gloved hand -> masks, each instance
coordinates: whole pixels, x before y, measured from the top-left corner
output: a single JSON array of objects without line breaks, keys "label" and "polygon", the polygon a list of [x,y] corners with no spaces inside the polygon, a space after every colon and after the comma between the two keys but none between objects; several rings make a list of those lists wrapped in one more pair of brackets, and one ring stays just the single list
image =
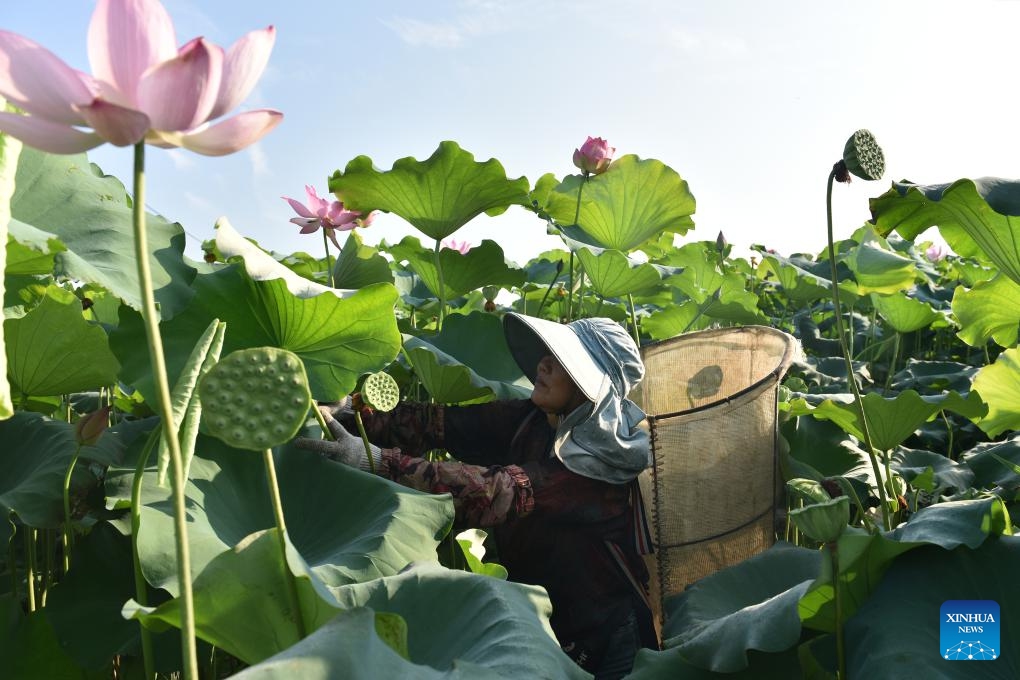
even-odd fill
[{"label": "gloved hand", "polygon": [[[337,441],[333,441],[304,438],[298,438],[295,443],[298,447],[316,452],[331,460],[368,472],[372,471],[364,441],[358,436],[350,433],[333,417],[334,413],[339,413],[343,408],[334,404],[318,406],[330,432]],[[382,463],[381,451],[379,447],[370,444],[369,446],[375,470],[379,470]]]}]

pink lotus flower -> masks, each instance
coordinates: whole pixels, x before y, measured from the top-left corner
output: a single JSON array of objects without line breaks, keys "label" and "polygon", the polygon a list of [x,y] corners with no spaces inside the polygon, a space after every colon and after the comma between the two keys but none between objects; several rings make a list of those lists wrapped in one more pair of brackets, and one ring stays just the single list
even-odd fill
[{"label": "pink lotus flower", "polygon": [[940,261],[946,257],[948,253],[945,247],[941,245],[934,244],[926,248],[925,255],[928,260],[933,263]]},{"label": "pink lotus flower", "polygon": [[468,253],[473,246],[467,241],[461,241],[451,238],[441,242],[441,247],[447,249],[456,251],[463,255]]},{"label": "pink lotus flower", "polygon": [[610,147],[607,141],[601,138],[594,138],[589,136],[582,146],[574,151],[573,160],[574,165],[587,174],[600,174],[607,170],[615,152],[615,147]]},{"label": "pink lotus flower", "polygon": [[306,234],[313,233],[320,228],[339,250],[341,248],[335,237],[335,231],[348,231],[359,226],[368,226],[374,217],[374,211],[362,218],[360,212],[345,209],[343,203],[339,201],[328,201],[318,196],[314,188],[310,185],[306,185],[307,205],[288,197],[280,197],[286,200],[299,216],[290,219],[289,221],[302,227],[300,233]]},{"label": "pink lotus flower", "polygon": [[204,155],[217,156],[236,152],[259,140],[282,120],[282,113],[268,109],[247,111],[213,124],[209,123],[238,106],[250,93],[265,68],[276,36],[273,26],[246,34],[227,51],[199,37],[178,48],[171,18],[158,0],[98,0],[89,28],[88,53],[94,76],[72,69],[49,50],[28,39],[8,31],[0,31],[0,94],[30,115],[0,112],[0,130],[36,148],[53,153],[79,153],[107,142],[123,147],[143,141],[162,148],[182,147]]}]

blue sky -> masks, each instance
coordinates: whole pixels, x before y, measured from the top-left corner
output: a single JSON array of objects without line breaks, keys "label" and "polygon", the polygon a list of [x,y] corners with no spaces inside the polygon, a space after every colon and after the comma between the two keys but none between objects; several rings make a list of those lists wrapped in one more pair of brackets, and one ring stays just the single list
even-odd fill
[{"label": "blue sky", "polygon": [[[151,148],[147,158],[149,206],[185,226],[193,256],[218,216],[226,215],[238,230],[274,250],[321,253],[321,237],[299,235],[282,194],[301,198],[306,182],[326,194],[326,178],[356,155],[367,154],[384,170],[400,157],[427,158],[442,140],[453,139],[479,159],[498,158],[511,177],[574,173],[570,154],[589,135],[605,137],[618,151],[663,160],[687,180],[697,201],[696,226],[682,241],[713,239],[721,229],[740,255],[753,242],[785,252],[819,252],[825,244],[824,182],[848,135],[858,128],[871,128],[887,152],[886,179],[836,188],[836,238],[848,236],[868,218],[867,199],[882,194],[894,178],[930,184],[986,175],[1015,176],[1020,153],[1015,75],[1020,56],[1020,1],[862,0],[847,2],[728,0],[451,0],[381,2],[360,0],[253,0],[242,4],[220,1],[165,0],[181,43],[200,34],[225,47],[249,30],[275,24],[278,38],[267,72],[245,107],[275,107],[286,114],[280,126],[255,146],[227,158],[213,158]],[[78,69],[87,71],[86,32],[93,0],[5,3],[0,26],[39,41]],[[556,244],[535,216],[515,207],[499,218],[478,218],[455,236],[477,243],[488,237],[496,240],[519,263]],[[107,173],[130,178],[130,150],[105,146],[89,154]],[[418,233],[397,217],[385,216],[362,234],[368,243]]]}]

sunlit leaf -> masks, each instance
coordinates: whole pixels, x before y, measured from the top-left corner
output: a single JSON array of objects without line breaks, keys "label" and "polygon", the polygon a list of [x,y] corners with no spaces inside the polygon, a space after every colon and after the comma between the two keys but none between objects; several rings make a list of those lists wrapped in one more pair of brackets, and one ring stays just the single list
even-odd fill
[{"label": "sunlit leaf", "polygon": [[916,275],[916,268],[913,261],[897,254],[890,249],[883,239],[876,238],[872,232],[863,237],[862,242],[846,254],[844,261],[853,273],[857,282],[859,294],[878,293],[890,294],[908,289],[913,285]]},{"label": "sunlit leaf", "polygon": [[494,390],[476,377],[468,367],[452,362],[441,363],[437,354],[422,347],[413,347],[407,351],[414,366],[414,371],[435,403],[452,404],[485,403],[496,398]]},{"label": "sunlit leaf", "polygon": [[[695,210],[695,200],[686,183],[675,170],[655,159],[643,160],[634,155],[625,155],[614,161],[605,173],[590,176],[586,183],[582,175],[570,175],[547,194],[537,196],[541,206],[561,225],[577,225],[594,240],[594,244],[604,248],[629,252],[651,238],[665,232],[684,234],[694,226],[691,217]],[[580,213],[576,221],[578,191],[582,184]]]},{"label": "sunlit leaf", "polygon": [[908,333],[928,327],[940,316],[929,304],[901,292],[897,292],[887,295],[871,294],[871,301],[878,314],[896,331],[900,333]]},{"label": "sunlit leaf", "polygon": [[661,285],[664,279],[681,274],[683,269],[634,261],[621,251],[588,246],[564,237],[568,244],[575,253],[589,280],[592,288],[599,296],[606,298],[620,297]]},{"label": "sunlit leaf", "polygon": [[393,275],[390,269],[389,261],[384,258],[375,247],[364,245],[357,231],[353,230],[348,233],[348,237],[340,253],[337,257],[333,272],[334,286],[341,289],[358,289],[374,283],[393,283]]},{"label": "sunlit leaf", "polygon": [[1020,285],[1007,276],[1001,274],[988,281],[980,282],[970,289],[958,287],[955,292],[952,305],[952,309],[961,326],[958,334],[961,340],[972,346],[982,347],[991,339],[1003,347],[1012,347],[1017,344],[1020,315]]},{"label": "sunlit leaf", "polygon": [[[440,248],[439,258],[442,269],[444,296],[447,300],[460,296],[486,285],[517,287],[524,283],[525,271],[508,266],[501,248],[495,241],[484,240],[481,244],[470,249],[466,254],[447,248]],[[389,247],[388,252],[397,260],[407,260],[411,268],[434,295],[439,293],[439,273],[435,265],[434,252],[423,247],[416,237],[406,236],[399,244]]]},{"label": "sunlit leaf", "polygon": [[973,383],[974,390],[979,393],[988,406],[988,413],[977,422],[978,426],[990,437],[995,437],[1008,430],[1020,429],[1020,402],[1017,398],[1020,388],[1020,349],[1014,347],[1002,352],[992,364],[986,365],[980,369]]},{"label": "sunlit leaf", "polygon": [[380,210],[397,214],[426,235],[436,240],[446,238],[479,214],[499,215],[510,206],[527,203],[529,186],[527,178],[508,179],[502,165],[494,158],[483,163],[475,162],[474,156],[451,141],[443,141],[430,158],[422,162],[410,157],[397,160],[390,171],[378,171],[367,156],[360,156],[350,161],[342,172],[338,170],[329,178],[329,188],[348,208],[361,211]]}]

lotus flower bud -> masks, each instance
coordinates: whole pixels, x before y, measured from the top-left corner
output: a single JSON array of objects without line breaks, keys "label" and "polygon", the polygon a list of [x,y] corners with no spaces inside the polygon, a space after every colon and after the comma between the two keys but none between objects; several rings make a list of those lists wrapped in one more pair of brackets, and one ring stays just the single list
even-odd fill
[{"label": "lotus flower bud", "polygon": [[104,407],[80,418],[76,421],[74,430],[76,442],[81,446],[94,446],[100,437],[107,428],[109,423],[109,415],[111,410],[111,406]]},{"label": "lotus flower bud", "polygon": [[720,254],[724,254],[727,249],[728,243],[722,231],[721,230],[718,234],[716,241],[716,249]]},{"label": "lotus flower bud", "polygon": [[609,146],[605,139],[589,137],[583,145],[574,151],[573,158],[573,164],[586,174],[600,174],[607,171],[616,148]]},{"label": "lotus flower bud", "polygon": [[843,162],[850,173],[866,181],[877,180],[881,178],[885,171],[884,153],[871,132],[865,129],[857,130],[847,141],[843,153]]},{"label": "lotus flower bud", "polygon": [[946,257],[947,253],[945,248],[941,245],[935,245],[933,244],[926,249],[925,254],[926,257],[930,262],[935,263],[940,261]]},{"label": "lotus flower bud", "polygon": [[826,543],[836,541],[848,525],[850,516],[850,499],[846,496],[842,496],[827,501],[806,506],[790,512],[789,517],[803,533],[814,540]]}]

